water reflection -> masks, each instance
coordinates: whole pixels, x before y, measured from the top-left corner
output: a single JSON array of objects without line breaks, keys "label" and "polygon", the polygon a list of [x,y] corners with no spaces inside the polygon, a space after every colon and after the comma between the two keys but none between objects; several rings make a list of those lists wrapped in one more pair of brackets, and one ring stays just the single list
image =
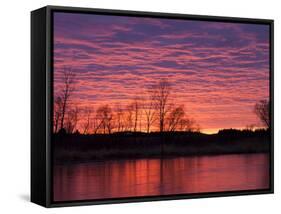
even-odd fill
[{"label": "water reflection", "polygon": [[139,196],[146,196],[188,193],[212,192],[238,190],[265,189],[269,187],[269,158],[267,154],[244,154],[242,155],[226,155],[214,156],[186,157],[160,160],[156,159],[122,160],[87,163],[64,165],[58,165],[54,167],[54,201],[79,200]]}]

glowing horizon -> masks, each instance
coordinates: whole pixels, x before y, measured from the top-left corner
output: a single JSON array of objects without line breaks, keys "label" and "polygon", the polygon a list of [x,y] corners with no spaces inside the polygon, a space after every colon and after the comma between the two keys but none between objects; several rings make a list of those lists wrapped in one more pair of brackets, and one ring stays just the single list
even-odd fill
[{"label": "glowing horizon", "polygon": [[[54,92],[56,97],[62,87],[62,72],[65,67],[69,67],[76,73],[76,87],[70,102],[81,108],[88,107],[96,111],[99,106],[107,104],[114,108],[119,105],[123,108],[136,98],[141,99],[146,96],[146,89],[162,78],[167,78],[171,83],[173,93],[171,97],[174,103],[185,106],[186,114],[195,120],[200,125],[202,133],[215,133],[219,130],[231,128],[241,129],[253,124],[257,127],[262,127],[253,111],[256,102],[263,99],[269,99],[269,26],[260,24],[248,24],[200,21],[166,19],[85,14],[75,14],[54,12]],[[77,127],[86,119],[84,114]]]}]

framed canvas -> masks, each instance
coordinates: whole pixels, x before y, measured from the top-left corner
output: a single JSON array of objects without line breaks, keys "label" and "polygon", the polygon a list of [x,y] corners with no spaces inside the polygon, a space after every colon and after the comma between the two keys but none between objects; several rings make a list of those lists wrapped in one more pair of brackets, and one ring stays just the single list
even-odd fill
[{"label": "framed canvas", "polygon": [[273,37],[273,20],[176,14],[48,6],[31,12],[31,202],[47,207],[161,200],[206,197],[243,195],[273,193]]}]

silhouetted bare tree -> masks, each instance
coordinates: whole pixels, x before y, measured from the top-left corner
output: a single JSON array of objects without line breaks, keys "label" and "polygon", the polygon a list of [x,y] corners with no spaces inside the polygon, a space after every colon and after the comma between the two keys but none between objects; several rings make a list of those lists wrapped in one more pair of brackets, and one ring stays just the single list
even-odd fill
[{"label": "silhouetted bare tree", "polygon": [[172,109],[172,110],[169,114],[167,119],[168,123],[167,122],[168,128],[167,126],[167,131],[171,131],[172,132],[178,130],[179,127],[183,121],[185,114],[184,108],[183,106],[179,106]]},{"label": "silhouetted bare tree", "polygon": [[148,134],[150,131],[150,129],[156,118],[155,117],[155,113],[154,104],[153,100],[149,100],[148,103],[147,101],[144,107],[144,112],[146,123],[146,130]]},{"label": "silhouetted bare tree", "polygon": [[135,99],[131,105],[131,109],[133,110],[133,118],[134,116],[133,121],[134,121],[133,124],[133,131],[136,132],[137,130],[138,121],[140,112],[140,105],[138,99]]},{"label": "silhouetted bare tree", "polygon": [[123,109],[122,109],[120,105],[117,105],[115,109],[116,113],[115,115],[116,127],[117,132],[120,132],[124,131],[125,125],[125,113]]},{"label": "silhouetted bare tree", "polygon": [[144,98],[142,97],[138,99],[139,107],[139,114],[138,119],[139,123],[138,121],[139,127],[139,131],[142,132],[143,119],[144,111],[143,113],[144,105]]},{"label": "silhouetted bare tree", "polygon": [[94,134],[97,134],[102,124],[101,125],[101,121],[98,117],[97,119],[97,115],[95,115],[94,119],[93,117],[91,122],[92,124],[92,129]]},{"label": "silhouetted bare tree", "polygon": [[77,106],[73,108],[68,110],[66,120],[65,129],[67,133],[74,133],[77,124],[79,119],[79,111],[80,111],[78,107]]},{"label": "silhouetted bare tree", "polygon": [[60,98],[59,96],[55,98],[54,101],[54,133],[57,133],[59,128],[59,124],[62,114],[62,101],[61,96]]},{"label": "silhouetted bare tree", "polygon": [[61,112],[61,116],[60,127],[61,129],[64,128],[64,124],[65,116],[69,102],[69,99],[71,95],[74,90],[74,81],[75,75],[71,68],[69,68],[65,67],[63,71],[63,88],[61,94],[62,103]]},{"label": "silhouetted bare tree", "polygon": [[254,111],[257,116],[260,120],[263,125],[267,128],[271,127],[270,126],[270,122],[269,107],[269,101],[265,100],[261,100],[255,104]]},{"label": "silhouetted bare tree", "polygon": [[171,86],[169,82],[165,79],[162,79],[158,84],[154,85],[150,91],[151,95],[151,98],[154,102],[154,106],[156,111],[157,111],[159,122],[159,131],[162,132],[164,131],[164,127],[167,114],[170,108],[169,98],[171,91]]},{"label": "silhouetted bare tree", "polygon": [[125,119],[125,131],[130,131],[132,130],[133,122],[133,107],[130,103],[129,106],[128,104],[126,108]]},{"label": "silhouetted bare tree", "polygon": [[83,131],[82,133],[85,134],[89,134],[90,130],[92,126],[91,115],[92,111],[91,109],[86,107],[84,110],[85,120],[82,125]]},{"label": "silhouetted bare tree", "polygon": [[100,122],[99,126],[98,127],[103,129],[103,133],[111,133],[113,128],[113,114],[111,108],[107,105],[102,105],[104,106],[100,106],[97,110],[97,118],[99,118]]},{"label": "silhouetted bare tree", "polygon": [[200,126],[197,124],[196,124],[194,119],[188,118],[185,116],[185,118],[181,119],[179,123],[179,129],[177,130],[182,131],[187,131],[192,132],[190,131],[195,131],[199,132],[200,130]]}]

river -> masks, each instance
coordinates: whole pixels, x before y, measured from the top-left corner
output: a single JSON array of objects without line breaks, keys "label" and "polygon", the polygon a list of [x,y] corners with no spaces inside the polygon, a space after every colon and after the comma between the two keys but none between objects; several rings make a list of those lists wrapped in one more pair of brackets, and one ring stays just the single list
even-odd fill
[{"label": "river", "polygon": [[238,154],[236,155],[224,155],[206,156],[186,157],[159,159],[111,160],[87,163],[77,163],[54,166],[53,176],[53,197],[55,202],[73,200],[106,199],[124,197],[166,195],[173,194],[214,192],[244,190],[263,189],[269,188],[269,154]]}]

